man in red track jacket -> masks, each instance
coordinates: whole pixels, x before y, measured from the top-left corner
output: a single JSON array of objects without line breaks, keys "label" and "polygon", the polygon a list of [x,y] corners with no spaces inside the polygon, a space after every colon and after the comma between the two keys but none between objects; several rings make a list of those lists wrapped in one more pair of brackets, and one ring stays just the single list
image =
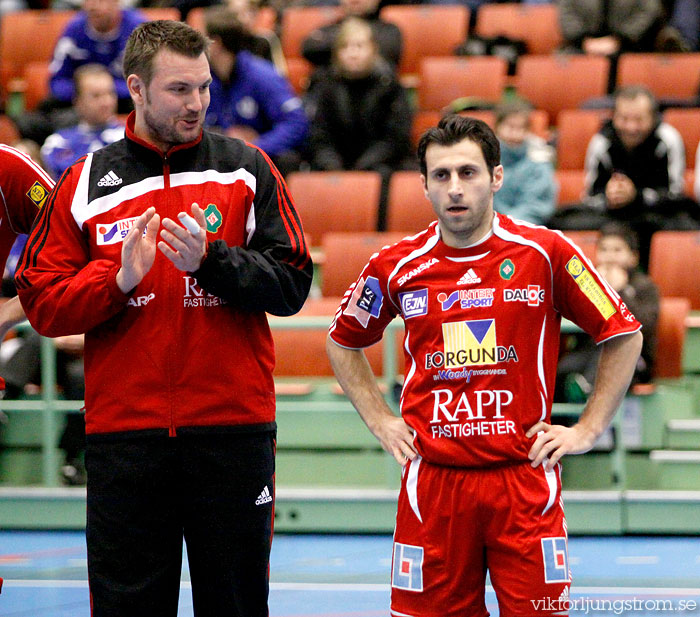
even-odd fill
[{"label": "man in red track jacket", "polygon": [[231,614],[260,617],[267,615],[268,571],[274,496],[275,403],[273,378],[274,350],[265,312],[287,316],[299,310],[308,294],[313,270],[299,219],[280,174],[262,151],[240,141],[202,131],[211,80],[204,36],[180,22],[160,21],[143,24],[132,33],[125,52],[124,71],[136,111],[127,119],[126,138],[81,159],[64,174],[31,235],[16,276],[20,297],[31,322],[40,333],[51,336],[85,331],[86,410],[88,493],[88,567],[94,616],[176,616],[183,534],[188,548],[195,612],[199,616]]}]

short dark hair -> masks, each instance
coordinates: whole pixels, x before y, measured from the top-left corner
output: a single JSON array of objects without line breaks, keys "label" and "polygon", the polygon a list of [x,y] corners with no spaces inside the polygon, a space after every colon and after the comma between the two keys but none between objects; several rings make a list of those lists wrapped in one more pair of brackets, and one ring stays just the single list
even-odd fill
[{"label": "short dark hair", "polygon": [[113,78],[112,74],[109,71],[106,66],[98,63],[90,63],[77,67],[73,74],[74,96],[74,101],[81,96],[83,80],[95,75],[107,75],[111,78]]},{"label": "short dark hair", "polygon": [[476,118],[454,114],[450,114],[443,117],[439,122],[437,126],[429,129],[423,134],[419,142],[417,150],[421,173],[427,176],[426,152],[429,145],[436,144],[443,146],[454,145],[464,140],[468,139],[480,146],[483,155],[490,175],[493,177],[493,169],[500,164],[500,144],[492,129],[484,122]]},{"label": "short dark hair", "polygon": [[613,95],[614,104],[616,105],[618,100],[622,99],[629,100],[633,100],[639,97],[646,97],[650,102],[652,112],[655,118],[659,116],[659,105],[656,97],[652,91],[646,86],[639,84],[633,84],[618,88]]},{"label": "short dark hair", "polygon": [[528,120],[528,126],[530,123],[530,116],[534,106],[528,102],[521,99],[515,99],[498,105],[495,109],[495,126],[497,127],[507,118],[513,115],[526,115]]},{"label": "short dark hair", "polygon": [[250,49],[253,45],[254,37],[253,33],[243,24],[237,14],[227,7],[219,5],[207,8],[205,12],[205,28],[208,36],[212,38],[216,37],[220,38],[225,49],[234,54],[238,54],[242,50]]},{"label": "short dark hair", "polygon": [[203,53],[207,53],[209,40],[201,33],[183,22],[168,20],[157,20],[140,24],[130,35],[125,48],[123,64],[123,71],[125,78],[132,74],[138,75],[148,87],[153,75],[153,61],[158,52],[163,49],[167,49],[175,53],[192,58],[197,58]]},{"label": "short dark hair", "polygon": [[601,228],[597,243],[600,243],[601,240],[608,237],[618,237],[622,239],[632,252],[639,252],[639,242],[638,237],[634,230],[624,223],[616,222],[611,222],[606,224]]}]

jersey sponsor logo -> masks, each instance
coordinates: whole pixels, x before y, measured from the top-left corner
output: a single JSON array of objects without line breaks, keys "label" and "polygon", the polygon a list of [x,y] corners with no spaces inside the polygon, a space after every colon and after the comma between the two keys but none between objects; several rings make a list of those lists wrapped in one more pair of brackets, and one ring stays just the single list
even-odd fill
[{"label": "jersey sponsor logo", "polygon": [[528,287],[521,289],[503,289],[503,298],[505,302],[526,302],[528,306],[538,307],[543,301],[544,303],[545,291],[538,285],[528,285]]},{"label": "jersey sponsor logo", "polygon": [[116,244],[122,242],[134,224],[138,217],[133,217],[122,219],[110,224],[98,224],[96,228],[96,241],[97,245],[107,245]]},{"label": "jersey sponsor logo", "polygon": [[616,309],[608,297],[604,292],[593,276],[587,269],[578,257],[574,256],[567,263],[565,267],[567,271],[575,281],[583,293],[593,304],[603,317],[606,320],[616,313]]},{"label": "jersey sponsor logo", "polygon": [[207,232],[214,233],[218,230],[222,223],[223,219],[221,212],[215,204],[211,203],[206,208],[204,211],[204,214],[207,225]]},{"label": "jersey sponsor logo", "polygon": [[146,306],[149,302],[155,298],[155,292],[144,296],[133,297],[128,300],[127,305],[137,307]]},{"label": "jersey sponsor logo", "polygon": [[378,318],[383,304],[383,295],[381,291],[379,281],[374,277],[368,276],[367,279],[361,278],[356,286],[345,310],[344,313],[350,316],[354,316],[361,325],[366,328],[371,317]]},{"label": "jersey sponsor logo", "polygon": [[505,362],[519,362],[514,345],[506,346],[497,345],[495,319],[489,319],[477,320],[443,323],[442,328],[444,347],[444,351],[438,351],[426,354],[425,363],[425,369],[438,368],[452,369],[475,365],[490,365]]},{"label": "jersey sponsor logo", "polygon": [[513,262],[509,259],[505,259],[499,266],[499,275],[505,280],[510,280],[515,272],[515,266]]},{"label": "jersey sponsor logo", "polygon": [[469,383],[473,377],[488,375],[495,375],[502,376],[507,375],[507,369],[499,368],[477,369],[469,369],[463,368],[458,370],[452,369],[446,369],[438,370],[433,376],[433,381],[459,380],[463,380],[467,383]]},{"label": "jersey sponsor logo", "polygon": [[440,261],[436,258],[432,258],[428,261],[424,262],[406,274],[401,276],[396,283],[400,286],[402,286],[408,281],[417,275],[433,266]]},{"label": "jersey sponsor logo", "polygon": [[408,319],[418,316],[426,315],[428,312],[428,291],[427,288],[408,292],[404,292],[399,294],[402,312],[404,319]]},{"label": "jersey sponsor logo", "polygon": [[493,303],[495,288],[481,288],[483,289],[457,290],[453,291],[449,296],[445,293],[439,293],[437,298],[440,303],[443,311],[449,310],[459,301],[460,308],[465,309],[483,307],[491,307]]},{"label": "jersey sponsor logo", "polygon": [[406,591],[423,592],[423,574],[422,569],[424,558],[424,551],[423,547],[404,544],[396,542],[394,544],[393,558],[392,579],[391,583],[392,587]]},{"label": "jersey sponsor logo", "polygon": [[183,299],[183,305],[185,308],[200,307],[207,307],[218,306],[227,304],[227,301],[217,296],[215,296],[207,292],[198,285],[194,277],[187,276],[183,276],[183,280],[185,285],[185,289]]},{"label": "jersey sponsor logo", "polygon": [[37,208],[41,209],[45,203],[47,197],[49,192],[39,181],[35,181],[26,194],[29,199],[37,206]]},{"label": "jersey sponsor logo", "polygon": [[462,391],[456,401],[454,392],[449,389],[431,390],[434,399],[433,414],[430,424],[433,439],[516,434],[515,422],[506,418],[502,411],[514,401],[514,394],[509,390],[490,390]]},{"label": "jersey sponsor logo", "polygon": [[569,562],[568,557],[567,542],[565,537],[550,537],[541,539],[541,544],[542,548],[545,583],[555,583],[570,582]]},{"label": "jersey sponsor logo", "polygon": [[457,281],[457,285],[461,285],[476,284],[481,283],[481,278],[478,277],[475,271],[470,267],[467,272]]}]

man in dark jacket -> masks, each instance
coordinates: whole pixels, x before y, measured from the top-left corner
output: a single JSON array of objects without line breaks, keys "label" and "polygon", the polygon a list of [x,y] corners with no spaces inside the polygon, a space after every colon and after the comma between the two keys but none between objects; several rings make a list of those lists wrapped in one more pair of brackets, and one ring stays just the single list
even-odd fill
[{"label": "man in dark jacket", "polygon": [[694,229],[697,225],[694,216],[693,203],[683,196],[685,164],[685,151],[682,137],[676,129],[660,120],[656,99],[645,86],[629,86],[616,91],[613,118],[590,140],[585,159],[586,181],[586,203],[592,216],[590,225],[595,228],[610,220],[628,223],[640,236],[640,253],[642,266],[646,267],[651,234],[658,229]]}]

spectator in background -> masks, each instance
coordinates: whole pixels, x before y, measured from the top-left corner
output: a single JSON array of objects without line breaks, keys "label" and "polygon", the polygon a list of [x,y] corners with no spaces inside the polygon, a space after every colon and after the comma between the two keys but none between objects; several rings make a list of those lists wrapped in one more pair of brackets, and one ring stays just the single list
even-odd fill
[{"label": "spectator in background", "polygon": [[77,68],[74,77],[74,107],[77,113],[79,122],[75,126],[60,130],[47,138],[41,150],[41,155],[45,168],[57,180],[68,167],[80,157],[124,137],[124,126],[116,119],[117,99],[113,77],[103,65],[89,64]]},{"label": "spectator in background", "polygon": [[499,106],[496,110],[496,121],[495,132],[500,141],[501,153],[501,163],[504,168],[504,181],[500,190],[494,194],[494,210],[521,220],[537,224],[545,224],[554,213],[557,192],[552,161],[553,155],[551,147],[542,139],[529,132],[532,107],[521,100]]},{"label": "spectator in background", "polygon": [[[383,174],[385,189],[392,171],[403,166],[403,162],[410,155],[411,106],[393,68],[381,57],[371,24],[358,18],[348,18],[340,27],[335,43],[332,69],[325,80],[319,84],[317,104],[312,120],[310,143],[312,168],[320,170],[373,170]],[[383,227],[383,209],[379,218],[379,228]]]},{"label": "spectator in background", "polygon": [[565,50],[608,56],[615,56],[624,52],[643,52],[654,51],[655,40],[662,23],[663,10],[660,0],[559,0],[559,15],[562,34],[565,40]]},{"label": "spectator in background", "polygon": [[396,69],[400,63],[402,48],[402,35],[400,29],[394,24],[381,19],[379,13],[380,9],[379,0],[340,0],[342,15],[338,21],[314,30],[304,41],[302,45],[302,53],[305,59],[312,63],[316,69],[311,76],[308,88],[308,94],[309,100],[314,100],[314,95],[319,84],[324,81],[331,67],[335,42],[344,20],[350,17],[364,19],[370,24],[379,54]]},{"label": "spectator in background", "polygon": [[562,34],[565,41],[563,51],[570,53],[583,53],[604,56],[610,59],[610,68],[608,84],[608,91],[612,91],[616,85],[617,59],[622,52],[649,52],[655,50],[657,36],[662,28],[663,20],[663,8],[660,0],[559,0],[559,20]]},{"label": "spectator in background", "polygon": [[122,57],[127,38],[135,27],[145,20],[141,13],[133,9],[121,8],[120,0],[83,0],[83,10],[69,22],[56,45],[50,68],[50,85],[51,95],[59,102],[67,106],[71,103],[75,96],[73,77],[76,69],[84,64],[97,63],[105,66],[113,76],[122,114],[132,109],[127,86],[122,71]]},{"label": "spectator in background", "polygon": [[83,10],[70,21],[56,44],[50,67],[50,96],[40,104],[37,111],[20,116],[17,120],[18,128],[23,138],[31,139],[38,144],[43,144],[50,135],[60,129],[76,124],[78,119],[72,104],[75,97],[73,76],[77,68],[87,64],[99,64],[105,66],[113,77],[117,94],[119,113],[127,113],[132,106],[121,68],[124,46],[131,31],[145,19],[141,13],[133,9],[121,9],[119,0],[83,0]]},{"label": "spectator in background", "polygon": [[696,52],[700,49],[700,0],[675,0],[669,21],[671,25],[680,33],[687,48],[687,51]]},{"label": "spectator in background", "polygon": [[629,224],[639,236],[641,265],[646,269],[652,232],[662,229],[694,229],[698,228],[696,204],[684,197],[685,149],[681,135],[675,128],[661,121],[656,98],[645,86],[627,86],[615,93],[613,118],[592,138],[586,153],[586,205],[594,212],[602,216],[602,221],[612,220]]},{"label": "spectator in background", "polygon": [[598,229],[607,222],[614,221],[628,224],[638,234],[640,246],[640,262],[644,270],[647,266],[651,235],[656,230],[697,229],[697,203],[684,196],[685,149],[681,135],[675,128],[661,121],[655,96],[645,86],[627,86],[615,92],[613,116],[591,140],[588,146],[585,162],[586,179],[584,208],[566,210],[551,221],[554,226],[564,229]]},{"label": "spectator in background", "polygon": [[273,64],[252,54],[247,45],[251,37],[250,33],[241,23],[234,13],[222,7],[213,7],[206,12],[206,24],[207,34],[212,40],[209,52],[213,80],[210,87],[211,101],[206,117],[206,124],[210,127],[216,127],[231,137],[241,138],[257,146],[270,156],[283,174],[298,169],[308,131],[308,122],[301,99],[296,96],[287,80],[277,72]]},{"label": "spectator in background", "polygon": [[[639,269],[639,246],[637,237],[629,227],[618,223],[609,223],[602,228],[596,246],[595,267],[620,296],[627,308],[642,325],[644,338],[641,352],[631,384],[651,382],[656,348],[656,328],[659,314],[660,298],[658,289],[652,280]],[[558,363],[555,397],[555,402],[583,402],[592,390],[599,359],[599,348],[587,334],[567,334],[565,344],[567,350]]]}]

